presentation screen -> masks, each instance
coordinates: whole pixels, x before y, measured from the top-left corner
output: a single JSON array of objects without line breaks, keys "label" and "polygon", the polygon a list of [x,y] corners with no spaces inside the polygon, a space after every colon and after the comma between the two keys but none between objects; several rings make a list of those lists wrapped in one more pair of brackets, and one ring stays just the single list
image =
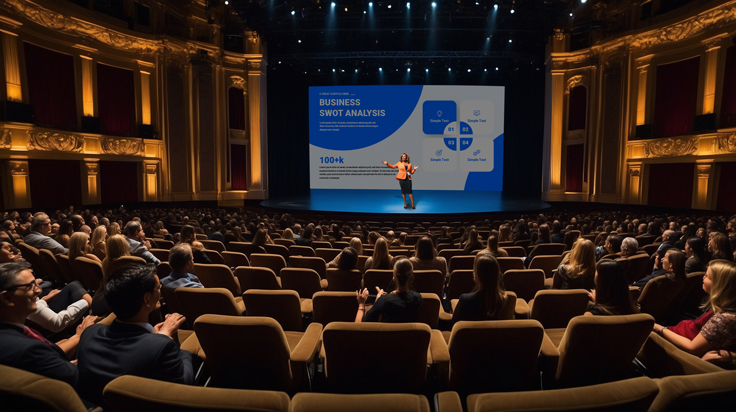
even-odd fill
[{"label": "presentation screen", "polygon": [[413,166],[419,168],[412,178],[414,190],[502,191],[504,114],[504,87],[496,86],[330,86],[309,88],[309,124],[310,188],[315,189],[397,189],[396,170],[381,164],[382,159],[393,165],[399,162],[402,153],[407,153]]}]

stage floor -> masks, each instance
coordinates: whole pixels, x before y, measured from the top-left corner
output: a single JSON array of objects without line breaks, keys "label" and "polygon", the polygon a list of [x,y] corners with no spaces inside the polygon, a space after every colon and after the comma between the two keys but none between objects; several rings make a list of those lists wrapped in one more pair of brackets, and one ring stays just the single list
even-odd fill
[{"label": "stage floor", "polygon": [[538,199],[508,195],[501,192],[459,191],[414,191],[414,200],[416,209],[404,209],[400,190],[342,190],[312,189],[311,195],[285,198],[271,198],[260,203],[262,207],[289,210],[377,214],[408,214],[412,215],[433,214],[465,214],[499,212],[534,211],[550,208],[549,204]]}]

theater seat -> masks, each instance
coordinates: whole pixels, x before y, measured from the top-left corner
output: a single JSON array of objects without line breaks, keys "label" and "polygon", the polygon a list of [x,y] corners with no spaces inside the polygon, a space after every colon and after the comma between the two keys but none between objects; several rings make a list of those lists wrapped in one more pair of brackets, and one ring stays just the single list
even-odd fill
[{"label": "theater seat", "polygon": [[[0,365],[0,410],[6,411],[61,412],[87,412],[87,408],[71,386],[65,382],[4,365]],[[97,412],[102,410],[96,407]]]},{"label": "theater seat", "polygon": [[168,412],[217,411],[288,412],[290,401],[288,394],[283,392],[234,389],[226,389],[185,385],[128,375],[116,378],[106,385],[103,394],[109,409],[114,412],[145,411]]},{"label": "theater seat", "polygon": [[356,395],[309,393],[303,392],[295,395],[291,402],[290,412],[342,412],[348,410],[355,412],[430,412],[430,407],[426,397],[421,395],[405,394],[378,394]]}]

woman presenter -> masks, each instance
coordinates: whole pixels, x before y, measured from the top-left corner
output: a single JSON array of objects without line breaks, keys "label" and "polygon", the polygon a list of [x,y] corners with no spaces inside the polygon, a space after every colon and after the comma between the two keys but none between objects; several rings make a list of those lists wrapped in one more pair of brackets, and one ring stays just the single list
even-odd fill
[{"label": "woman presenter", "polygon": [[400,161],[395,165],[391,165],[385,159],[381,162],[390,168],[398,169],[398,173],[395,179],[399,180],[405,209],[408,208],[406,201],[406,196],[408,193],[411,203],[411,208],[415,209],[414,201],[413,200],[411,175],[419,168],[411,165],[409,156],[405,153],[401,153]]}]

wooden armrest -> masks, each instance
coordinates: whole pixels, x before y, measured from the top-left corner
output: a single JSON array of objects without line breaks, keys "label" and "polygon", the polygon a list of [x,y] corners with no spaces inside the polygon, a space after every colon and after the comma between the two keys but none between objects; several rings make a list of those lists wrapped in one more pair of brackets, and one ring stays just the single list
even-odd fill
[{"label": "wooden armrest", "polygon": [[460,398],[457,392],[451,391],[445,392],[438,392],[435,396],[434,400],[435,406],[434,410],[437,412],[463,412],[462,405]]},{"label": "wooden armrest", "polygon": [[306,363],[311,362],[319,350],[321,342],[320,338],[322,330],[322,325],[315,322],[308,326],[303,336],[292,352],[290,357],[292,362],[301,362]]}]

